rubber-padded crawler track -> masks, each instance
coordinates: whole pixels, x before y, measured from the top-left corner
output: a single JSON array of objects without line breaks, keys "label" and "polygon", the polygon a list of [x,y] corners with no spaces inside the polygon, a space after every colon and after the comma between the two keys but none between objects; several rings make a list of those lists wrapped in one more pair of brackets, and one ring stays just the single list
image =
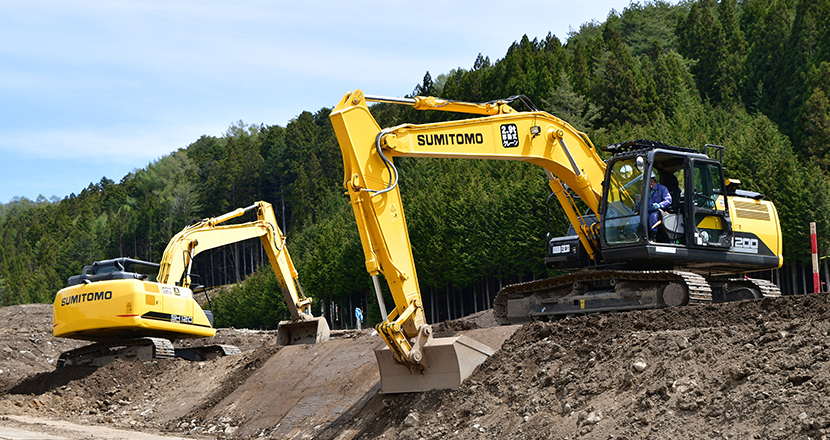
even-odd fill
[{"label": "rubber-padded crawler track", "polygon": [[99,342],[62,353],[59,358],[57,364],[58,368],[71,365],[83,365],[85,364],[94,365],[96,359],[101,358],[117,356],[117,353],[132,348],[143,348],[148,347],[152,349],[150,359],[169,359],[175,357],[175,350],[171,341],[163,338],[145,337],[120,341],[106,342]]},{"label": "rubber-padded crawler track", "polygon": [[[497,321],[502,325],[510,324],[507,314],[506,307],[508,300],[520,298],[546,291],[550,291],[577,283],[590,283],[614,281],[626,281],[660,283],[683,283],[688,290],[689,294],[689,304],[707,304],[712,302],[712,293],[711,288],[705,279],[700,275],[695,273],[682,271],[635,271],[613,270],[585,270],[561,276],[506,286],[499,291],[494,301],[494,314]],[[641,308],[652,308],[656,305],[646,305]]]}]

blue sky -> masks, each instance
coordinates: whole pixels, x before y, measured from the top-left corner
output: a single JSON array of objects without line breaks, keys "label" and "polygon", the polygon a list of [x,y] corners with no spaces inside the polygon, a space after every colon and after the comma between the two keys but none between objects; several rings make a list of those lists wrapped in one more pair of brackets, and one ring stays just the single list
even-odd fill
[{"label": "blue sky", "polygon": [[502,58],[511,44],[525,36],[542,39],[550,32],[564,43],[569,32],[584,23],[604,20],[612,9],[622,12],[630,0],[466,1],[426,0],[414,2],[369,0],[284,2],[259,0],[219,1],[0,0],[0,197],[0,204],[18,197],[65,197],[107,177],[117,183],[127,174],[197,140],[202,134],[220,136],[235,122],[284,126],[300,113],[334,106],[345,92],[359,88],[372,95],[403,96],[419,84],[427,70],[434,77],[456,68],[470,69],[479,52],[493,62]]}]

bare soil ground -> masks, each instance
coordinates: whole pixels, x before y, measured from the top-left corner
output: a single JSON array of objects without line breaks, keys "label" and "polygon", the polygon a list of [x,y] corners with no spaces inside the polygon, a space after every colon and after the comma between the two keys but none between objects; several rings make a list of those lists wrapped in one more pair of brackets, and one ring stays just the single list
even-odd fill
[{"label": "bare soil ground", "polygon": [[[12,306],[0,309],[0,426],[37,430],[61,421],[97,428],[103,427],[184,438],[239,439],[270,438],[367,439],[381,438],[422,439],[454,438],[477,439],[826,439],[830,434],[830,305],[830,293],[735,303],[584,316],[517,327],[497,327],[489,312],[436,326],[437,335],[462,333],[499,348],[458,390],[399,395],[378,395],[378,375],[372,350],[381,340],[370,331],[334,333],[333,341],[312,346],[277,347],[274,332],[221,329],[216,338],[198,343],[226,343],[240,346],[244,353],[208,362],[165,360],[146,362],[117,362],[101,368],[70,367],[55,371],[54,362],[60,352],[84,344],[51,337],[51,305]],[[51,433],[64,438],[99,438],[91,434]]]}]

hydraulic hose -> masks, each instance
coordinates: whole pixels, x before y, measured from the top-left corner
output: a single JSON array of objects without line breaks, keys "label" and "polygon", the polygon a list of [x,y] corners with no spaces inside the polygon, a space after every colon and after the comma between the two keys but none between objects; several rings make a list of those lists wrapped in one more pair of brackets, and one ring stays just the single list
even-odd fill
[{"label": "hydraulic hose", "polygon": [[376,150],[384,162],[385,165],[390,174],[390,182],[385,189],[380,190],[362,189],[368,192],[375,196],[391,191],[397,186],[398,180],[398,172],[392,161],[383,154],[381,143],[383,136],[389,133],[390,129],[385,129],[378,133],[376,137]]}]

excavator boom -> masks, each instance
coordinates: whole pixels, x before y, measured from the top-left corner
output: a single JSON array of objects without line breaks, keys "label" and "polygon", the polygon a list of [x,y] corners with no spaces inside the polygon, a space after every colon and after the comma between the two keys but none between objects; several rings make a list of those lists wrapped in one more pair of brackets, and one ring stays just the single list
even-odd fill
[{"label": "excavator boom", "polygon": [[[215,218],[208,218],[184,229],[171,239],[163,255],[158,280],[163,283],[177,283],[190,288],[190,267],[196,255],[207,250],[252,238],[260,238],[280,286],[291,315],[291,320],[280,322],[278,333],[278,344],[285,345],[291,344],[324,342],[329,339],[330,331],[326,319],[313,317],[311,311],[311,298],[305,296],[298,279],[298,274],[288,251],[285,247],[285,237],[279,228],[271,205],[263,201],[259,201],[245,208],[240,208]],[[226,222],[254,210],[257,216],[257,221],[238,224],[221,225]]]}]

